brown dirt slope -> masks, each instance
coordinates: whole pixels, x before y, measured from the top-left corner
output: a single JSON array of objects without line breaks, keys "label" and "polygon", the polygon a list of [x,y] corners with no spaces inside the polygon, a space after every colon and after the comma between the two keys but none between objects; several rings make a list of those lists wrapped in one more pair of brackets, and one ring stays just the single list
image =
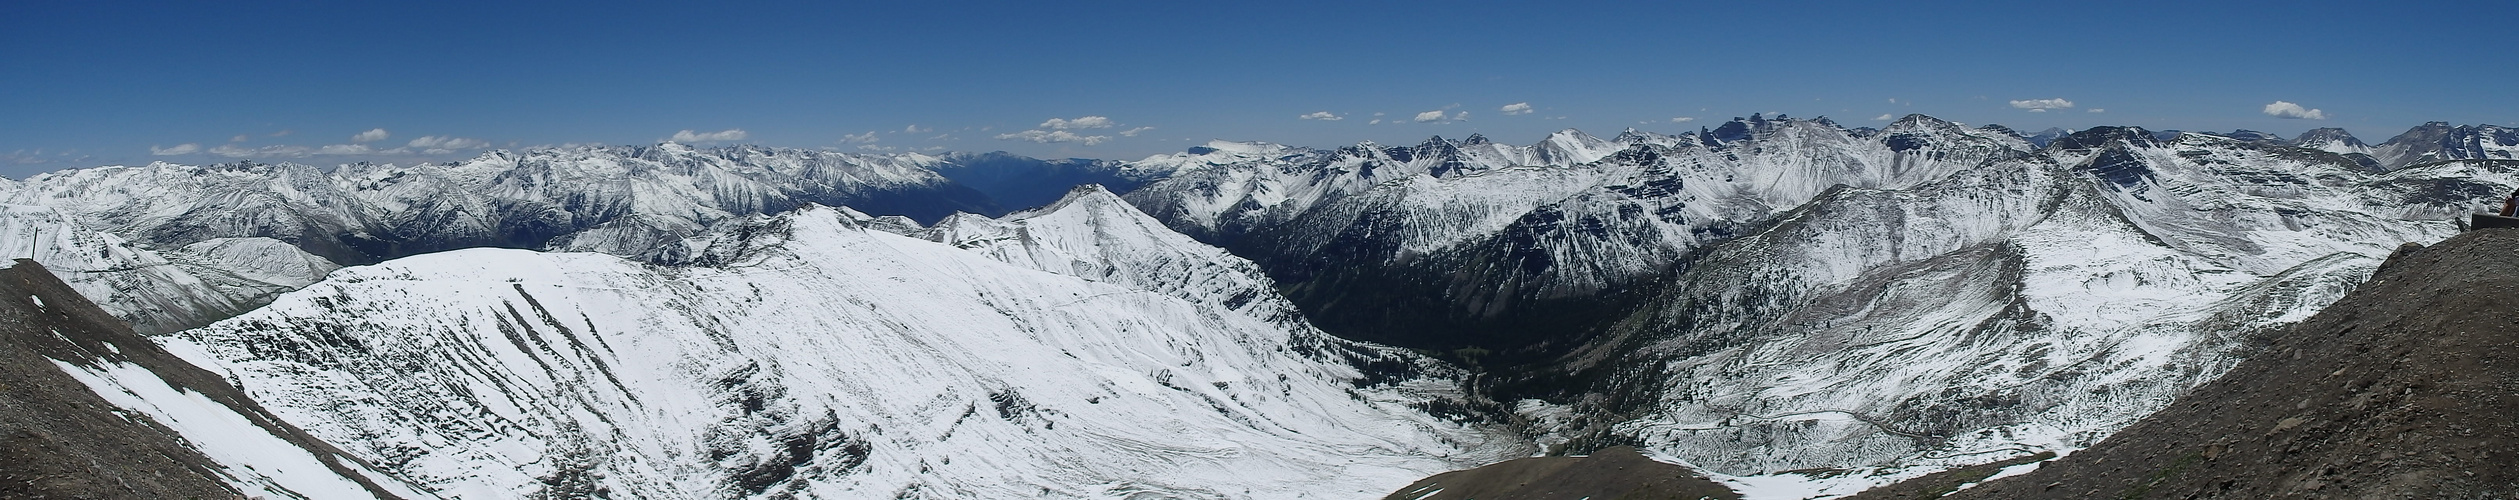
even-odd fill
[{"label": "brown dirt slope", "polygon": [[1971,499],[2083,498],[2120,499],[2512,498],[2519,493],[2519,314],[2519,230],[2495,229],[2465,233],[2427,248],[2411,244],[2399,249],[2370,281],[2310,319],[2274,333],[2267,346],[2216,381],[2200,386],[2168,407],[2085,450],[2050,463],[2029,474],[1989,482],[1948,497]]},{"label": "brown dirt slope", "polygon": [[1587,457],[1537,457],[1516,459],[1471,469],[1438,474],[1412,484],[1388,496],[1384,500],[1463,500],[1478,499],[1577,500],[1587,498],[1598,500],[1666,500],[1738,499],[1739,495],[1685,467],[1647,459],[1630,447],[1621,446],[1601,450]]},{"label": "brown dirt slope", "polygon": [[132,363],[152,370],[171,384],[227,405],[256,424],[325,458],[334,471],[364,484],[381,498],[391,497],[361,475],[350,472],[338,450],[277,419],[218,376],[181,360],[79,295],[34,261],[22,259],[0,273],[0,498],[242,498],[222,480],[221,467],[183,443],[176,433],[141,415],[124,412],[57,368],[53,360],[89,366],[103,362]]}]

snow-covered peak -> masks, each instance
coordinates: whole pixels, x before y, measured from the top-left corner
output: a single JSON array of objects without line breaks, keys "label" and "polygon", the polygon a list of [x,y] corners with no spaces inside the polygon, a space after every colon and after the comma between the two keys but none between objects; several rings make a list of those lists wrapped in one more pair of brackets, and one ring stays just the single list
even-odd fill
[{"label": "snow-covered peak", "polygon": [[2328,127],[2309,130],[2292,139],[2292,145],[2342,154],[2369,154],[2372,148],[2364,143],[2344,129]]},{"label": "snow-covered peak", "polygon": [[1603,140],[1573,128],[1569,128],[1551,134],[1533,147],[1542,163],[1553,165],[1567,165],[1593,162],[1624,149],[1624,144]]},{"label": "snow-covered peak", "polygon": [[2445,122],[2429,122],[2413,128],[2375,147],[2371,153],[2385,168],[2393,170],[2426,163],[2465,159],[2519,159],[2519,130],[2489,124],[2481,125],[2453,126]]}]

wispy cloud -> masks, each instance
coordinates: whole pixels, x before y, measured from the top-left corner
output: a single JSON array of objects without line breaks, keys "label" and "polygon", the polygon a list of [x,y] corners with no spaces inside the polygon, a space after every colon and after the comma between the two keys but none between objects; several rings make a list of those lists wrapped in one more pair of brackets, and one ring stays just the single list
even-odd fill
[{"label": "wispy cloud", "polygon": [[1071,120],[1052,118],[1040,124],[1037,128],[1051,130],[1061,130],[1107,128],[1113,127],[1117,124],[1108,117],[1090,115]]},{"label": "wispy cloud", "polygon": [[671,137],[670,141],[679,143],[684,142],[708,142],[739,141],[748,137],[748,133],[740,129],[731,129],[715,132],[697,132],[685,129],[678,132]]},{"label": "wispy cloud", "polygon": [[1443,110],[1433,110],[1419,113],[1415,115],[1412,121],[1420,123],[1445,123],[1468,120],[1468,111],[1460,111],[1448,114]]},{"label": "wispy cloud", "polygon": [[1019,140],[1040,143],[1062,143],[1075,142],[1087,145],[1095,145],[1109,140],[1110,136],[1091,136],[1078,134],[1065,130],[1040,130],[1037,129],[998,135],[995,137],[1002,140]]},{"label": "wispy cloud", "polygon": [[442,136],[424,136],[405,143],[407,147],[429,150],[448,150],[485,148],[491,144],[486,141],[476,139]]},{"label": "wispy cloud", "polygon": [[167,156],[191,154],[201,151],[201,147],[195,143],[185,143],[173,147],[161,148],[154,146],[150,148],[151,154],[157,156]]},{"label": "wispy cloud", "polygon": [[2010,107],[2025,109],[2034,112],[2045,112],[2051,109],[2073,108],[2076,104],[2063,98],[2014,100],[2009,101]]},{"label": "wispy cloud", "polygon": [[843,143],[852,144],[872,144],[880,141],[880,139],[875,131],[868,131],[862,134],[844,135],[842,141]]},{"label": "wispy cloud", "polygon": [[274,145],[252,148],[241,147],[232,145],[222,145],[208,149],[209,154],[233,158],[299,158],[318,155],[394,155],[409,154],[411,150],[404,148],[397,148],[385,150],[377,150],[362,144],[338,144],[315,147],[288,145]]},{"label": "wispy cloud", "polygon": [[1498,109],[1501,113],[1509,116],[1527,114],[1533,112],[1532,106],[1526,102],[1521,102],[1503,106]]},{"label": "wispy cloud", "polygon": [[250,135],[246,134],[238,134],[240,135],[233,136],[230,140],[230,142],[243,142],[251,139]]},{"label": "wispy cloud", "polygon": [[2264,106],[2263,113],[2268,115],[2286,119],[2300,119],[2321,120],[2326,119],[2323,110],[2306,108],[2298,104],[2279,100]]},{"label": "wispy cloud", "polygon": [[922,127],[912,124],[904,128],[903,132],[913,134],[930,132],[934,131],[933,127]]},{"label": "wispy cloud", "polygon": [[[1090,146],[1109,141],[1113,137],[1106,135],[1088,135],[1075,132],[1077,130],[1110,128],[1121,125],[1107,116],[1089,115],[1073,119],[1052,118],[1043,122],[1035,129],[996,135],[995,138],[1002,140],[1015,140],[1039,143],[1079,143]],[[1122,137],[1132,137],[1154,127],[1138,127],[1117,133]]]},{"label": "wispy cloud", "polygon": [[[375,154],[380,152],[362,144],[347,144],[345,145],[327,145],[316,149],[312,154],[325,155],[356,155]],[[396,150],[397,153],[405,151]]]},{"label": "wispy cloud", "polygon": [[47,163],[52,160],[44,157],[41,148],[30,153],[22,149],[0,156],[0,162],[15,165],[31,165]]},{"label": "wispy cloud", "polygon": [[2105,113],[2107,109],[2101,108],[2091,108],[2086,111],[2089,113]]},{"label": "wispy cloud", "polygon": [[1670,123],[1682,123],[1691,122],[1697,119],[1693,117],[1675,117],[1670,119]]},{"label": "wispy cloud", "polygon": [[1895,119],[1896,117],[1889,113],[1885,113],[1874,118],[1874,120],[1881,121],[1890,121]]},{"label": "wispy cloud", "polygon": [[353,143],[363,143],[376,141],[386,139],[390,137],[390,133],[384,129],[377,128],[356,134],[350,138]]},{"label": "wispy cloud", "polygon": [[1301,115],[1297,118],[1305,120],[1336,121],[1342,120],[1345,118],[1327,111],[1318,111]]},{"label": "wispy cloud", "polygon": [[208,149],[209,154],[232,158],[269,158],[280,157],[291,158],[308,156],[310,150],[304,147],[296,146],[277,145],[254,148],[249,148],[230,145],[222,145]]}]

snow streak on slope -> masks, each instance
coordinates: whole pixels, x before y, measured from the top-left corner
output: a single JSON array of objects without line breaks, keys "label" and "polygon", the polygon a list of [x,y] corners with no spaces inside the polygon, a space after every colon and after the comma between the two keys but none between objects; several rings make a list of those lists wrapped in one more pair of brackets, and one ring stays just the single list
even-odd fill
[{"label": "snow streak on slope", "polygon": [[0,400],[0,428],[9,429],[1,472],[10,481],[0,494],[14,498],[218,498],[243,496],[281,498],[433,497],[374,470],[279,420],[216,375],[192,366],[111,316],[34,260],[20,259],[0,269],[0,335],[0,379],[10,386]]},{"label": "snow streak on slope", "polygon": [[[205,456],[226,466],[225,472],[230,485],[252,497],[277,498],[373,498],[380,495],[328,468],[322,459],[259,426],[235,410],[198,393],[180,389],[145,368],[123,362],[101,361],[92,367],[55,360],[56,367],[115,405],[142,415],[176,433]],[[353,473],[360,474],[389,494],[404,498],[436,498],[433,494],[413,488],[377,471],[354,468]]]},{"label": "snow streak on slope", "polygon": [[[1281,320],[1231,287],[1266,288],[1244,263],[1206,262],[1102,191],[1088,190],[1041,211],[992,222],[1006,237],[946,238],[978,252],[868,229],[850,210],[818,208],[731,223],[711,234],[691,266],[657,267],[602,255],[466,249],[347,269],[258,311],[180,336],[290,419],[398,473],[458,496],[590,493],[652,498],[750,497],[787,494],[848,497],[1355,497],[1376,494],[1428,474],[1526,452],[1510,438],[1429,415],[1419,408],[1460,396],[1452,374],[1399,352],[1341,341]],[[1194,274],[1165,289],[1135,269],[1180,269]]]}]

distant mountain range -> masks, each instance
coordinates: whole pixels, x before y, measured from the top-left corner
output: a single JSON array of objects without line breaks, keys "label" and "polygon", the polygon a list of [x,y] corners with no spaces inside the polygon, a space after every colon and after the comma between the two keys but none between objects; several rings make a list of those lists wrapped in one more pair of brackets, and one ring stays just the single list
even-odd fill
[{"label": "distant mountain range", "polygon": [[[2123,126],[2025,134],[1910,115],[1878,129],[1756,114],[1684,134],[1559,132],[1526,147],[1476,137],[1324,149],[1224,141],[1135,161],[1033,159],[1003,154],[866,155],[756,147],[597,147],[491,152],[469,161],[426,165],[160,164],[61,171],[0,184],[0,249],[26,249],[53,275],[190,364],[220,375],[278,418],[373,468],[377,485],[410,484],[422,495],[686,498],[1010,496],[1292,498],[1311,492],[1380,496],[1427,475],[1535,453],[1579,454],[1620,445],[1696,468],[1748,495],[1842,494],[1956,467],[2088,447],[2257,355],[2263,334],[2303,320],[2357,287],[2398,244],[2447,239],[2461,217],[2519,187],[2519,133],[2499,127],[2427,124],[2373,147],[2336,128],[2300,134],[2161,132]],[[245,474],[210,475],[233,491],[277,491]],[[211,455],[214,467],[264,469],[260,458]]]}]

